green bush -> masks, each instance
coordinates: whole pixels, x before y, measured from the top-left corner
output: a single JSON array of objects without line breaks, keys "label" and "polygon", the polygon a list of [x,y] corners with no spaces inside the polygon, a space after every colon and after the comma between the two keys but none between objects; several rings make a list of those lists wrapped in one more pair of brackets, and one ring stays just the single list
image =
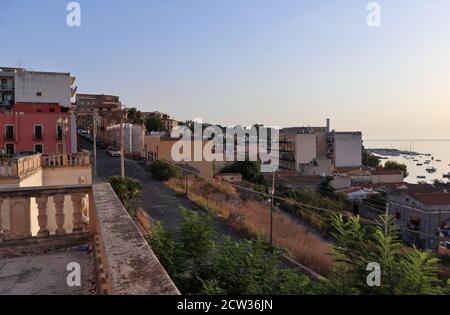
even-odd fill
[{"label": "green bush", "polygon": [[167,163],[168,162],[160,161],[154,161],[147,169],[151,172],[155,179],[163,181],[169,180],[171,178],[177,178],[181,176],[179,169],[174,166]]},{"label": "green bush", "polygon": [[131,178],[127,177],[123,178],[120,176],[112,176],[108,180],[117,196],[124,206],[125,208],[129,209],[129,202],[137,200],[141,194],[143,189],[142,183],[138,180]]}]

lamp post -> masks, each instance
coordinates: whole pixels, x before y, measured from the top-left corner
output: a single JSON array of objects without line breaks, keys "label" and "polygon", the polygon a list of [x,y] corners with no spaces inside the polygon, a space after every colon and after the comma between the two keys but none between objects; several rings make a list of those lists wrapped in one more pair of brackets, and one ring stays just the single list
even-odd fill
[{"label": "lamp post", "polygon": [[60,128],[61,128],[62,134],[62,148],[64,155],[66,152],[66,134],[68,130],[68,118],[66,117],[61,117],[61,116],[57,118],[57,123]]}]

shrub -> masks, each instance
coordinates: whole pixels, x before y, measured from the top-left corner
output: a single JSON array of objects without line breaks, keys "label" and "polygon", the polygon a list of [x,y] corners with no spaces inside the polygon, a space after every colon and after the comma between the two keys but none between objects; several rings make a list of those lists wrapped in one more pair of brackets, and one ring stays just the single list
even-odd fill
[{"label": "shrub", "polygon": [[108,180],[117,196],[124,206],[128,210],[130,201],[134,201],[138,199],[142,192],[143,187],[141,182],[135,179],[127,177],[123,178],[120,176],[112,176]]},{"label": "shrub", "polygon": [[152,174],[155,179],[163,181],[166,181],[172,178],[177,178],[181,176],[179,169],[172,165],[164,161],[154,161],[148,168],[148,169]]}]

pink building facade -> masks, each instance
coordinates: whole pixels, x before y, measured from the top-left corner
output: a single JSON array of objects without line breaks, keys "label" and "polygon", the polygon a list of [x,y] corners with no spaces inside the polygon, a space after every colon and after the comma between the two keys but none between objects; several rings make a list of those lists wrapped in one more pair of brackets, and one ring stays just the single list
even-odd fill
[{"label": "pink building facade", "polygon": [[[77,129],[72,126],[75,120],[72,113],[62,111],[60,105],[56,103],[16,103],[13,111],[0,113],[0,147],[6,154],[16,154],[22,152],[57,153],[62,153],[65,142],[66,153],[76,153],[76,144],[72,143],[77,141],[73,131]],[[63,139],[63,126],[57,122],[60,117],[67,120],[65,136],[65,141]]]}]

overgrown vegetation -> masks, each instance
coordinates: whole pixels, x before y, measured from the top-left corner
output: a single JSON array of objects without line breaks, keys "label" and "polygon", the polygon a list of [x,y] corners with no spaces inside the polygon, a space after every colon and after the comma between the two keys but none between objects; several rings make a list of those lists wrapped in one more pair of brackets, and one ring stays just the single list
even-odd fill
[{"label": "overgrown vegetation", "polygon": [[221,173],[240,173],[243,179],[252,183],[259,184],[264,184],[264,179],[261,173],[261,167],[260,162],[256,161],[237,161],[232,164],[225,166],[221,171]]},{"label": "overgrown vegetation", "polygon": [[142,183],[138,180],[128,177],[123,178],[120,176],[112,176],[108,180],[117,196],[124,206],[128,211],[132,212],[130,208],[130,202],[137,200],[141,194],[143,189]]},{"label": "overgrown vegetation", "polygon": [[216,235],[211,214],[204,215],[182,207],[181,215],[180,236],[177,240],[173,234],[167,231],[160,223],[156,223],[152,230],[148,241],[163,265],[179,289],[184,294],[232,294],[239,295],[250,294],[254,295],[267,294],[309,294],[318,293],[319,286],[303,275],[292,269],[283,268],[280,264],[282,251],[278,249],[272,250],[261,237],[256,240],[236,241],[228,237],[221,242],[216,241]]},{"label": "overgrown vegetation", "polygon": [[365,149],[363,149],[362,154],[362,164],[367,167],[369,167],[378,168],[380,165],[380,158],[370,153]]},{"label": "overgrown vegetation", "polygon": [[158,160],[159,161],[154,161],[150,166],[149,164],[148,169],[152,174],[155,179],[163,181],[166,181],[172,178],[177,178],[181,176],[179,169],[167,162]]},{"label": "overgrown vegetation", "polygon": [[157,131],[164,131],[166,130],[165,126],[163,122],[160,118],[156,117],[150,117],[145,120],[145,125],[148,132]]},{"label": "overgrown vegetation", "polygon": [[[337,245],[333,247],[333,254],[336,262],[334,266],[334,277],[328,284],[329,290],[335,294],[389,294],[410,295],[443,294],[448,292],[448,288],[438,279],[438,264],[439,260],[427,252],[417,250],[407,251],[402,250],[398,227],[394,225],[391,217],[380,216],[380,224],[375,227],[363,227],[359,221],[359,217],[350,217],[344,219],[342,215],[333,215],[333,226],[334,230],[332,234],[337,241]],[[372,262],[379,263],[381,271],[381,280],[379,286],[369,286],[366,281],[370,276],[367,267]]]},{"label": "overgrown vegetation", "polygon": [[399,163],[395,161],[386,161],[386,162],[384,165],[383,169],[390,170],[398,170],[403,172],[404,177],[406,177],[408,176],[407,167],[405,164]]}]

